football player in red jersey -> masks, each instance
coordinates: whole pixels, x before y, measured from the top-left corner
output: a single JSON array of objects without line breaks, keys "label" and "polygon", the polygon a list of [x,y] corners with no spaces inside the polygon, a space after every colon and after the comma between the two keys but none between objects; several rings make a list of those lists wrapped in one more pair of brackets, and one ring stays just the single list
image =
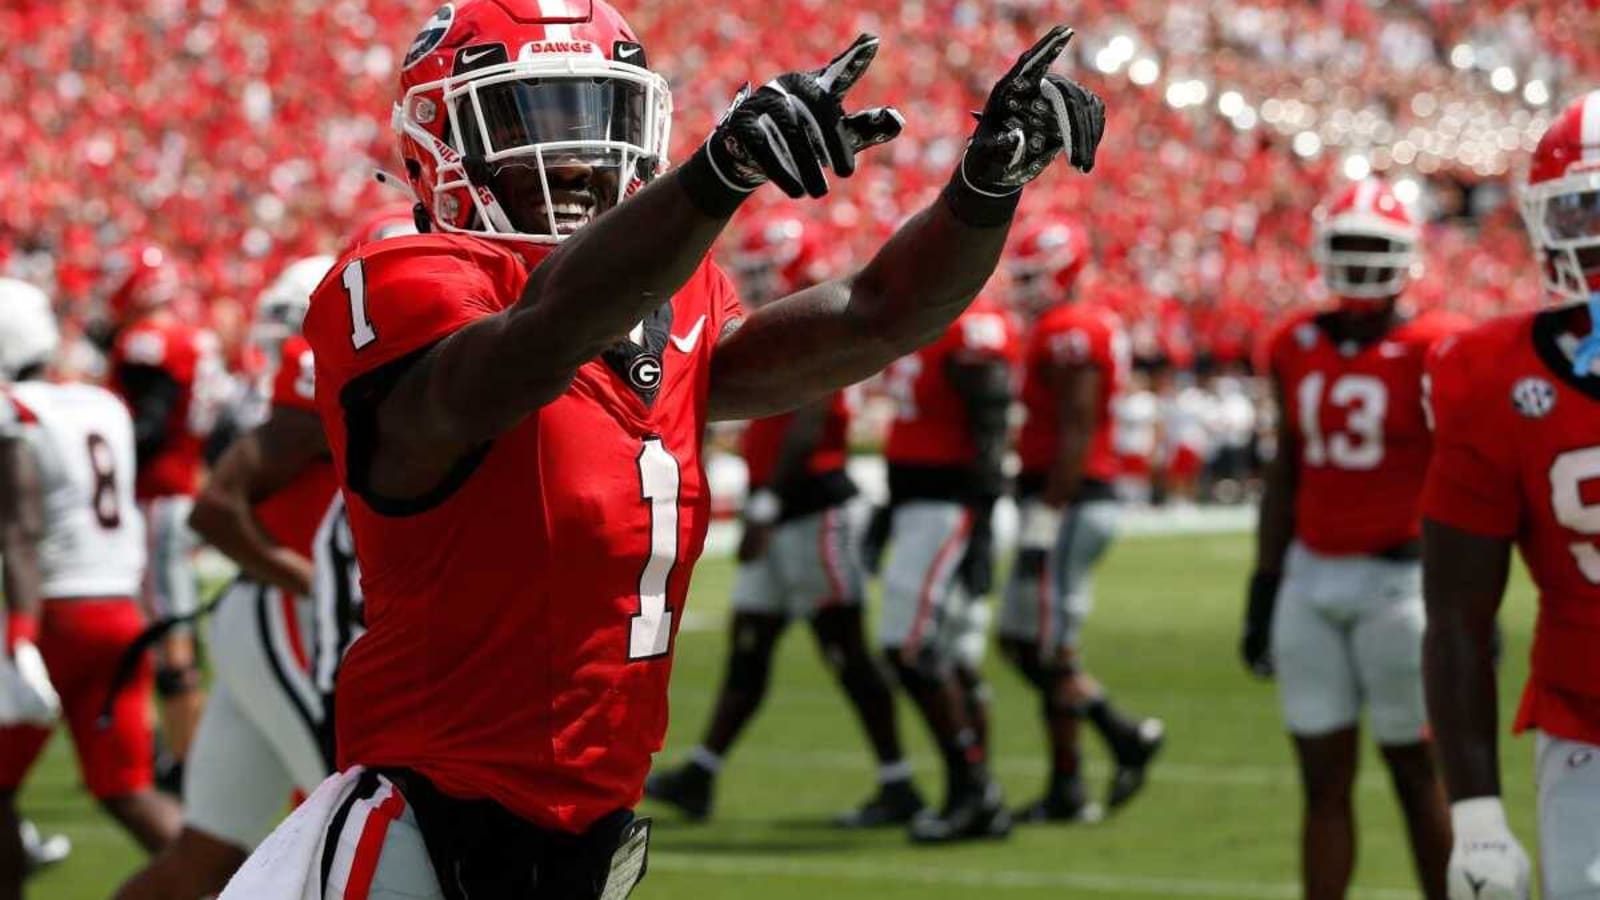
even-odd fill
[{"label": "football player in red jersey", "polygon": [[885,385],[896,407],[885,448],[890,493],[888,540],[894,547],[883,573],[883,606],[878,639],[901,685],[921,713],[940,750],[946,772],[946,802],[940,813],[923,815],[912,823],[912,837],[925,842],[1007,834],[1011,818],[987,769],[987,687],[980,675],[981,658],[987,643],[989,526],[993,506],[1004,485],[1003,463],[1009,447],[1008,411],[1012,401],[1019,350],[1016,327],[1008,311],[981,298],[952,323],[938,340],[893,363],[885,374]]},{"label": "football player in red jersey", "polygon": [[215,895],[281,815],[292,790],[312,791],[332,770],[331,723],[322,694],[313,683],[314,626],[308,603],[313,577],[313,539],[337,489],[331,459],[314,402],[314,360],[299,328],[312,292],[335,260],[321,255],[300,260],[288,266],[260,296],[252,336],[272,372],[269,418],[237,439],[222,453],[188,520],[197,533],[238,565],[241,573],[217,608],[208,635],[215,678],[184,772],[185,826],[177,841],[122,888],[119,899],[192,900]]},{"label": "football player in red jersey", "polygon": [[[776,642],[792,617],[809,620],[823,657],[837,678],[863,727],[879,763],[878,795],[836,821],[847,828],[907,823],[923,806],[902,753],[891,691],[863,637],[862,608],[865,580],[857,550],[859,542],[848,504],[859,492],[845,470],[851,404],[844,390],[794,412],[749,422],[743,435],[743,453],[749,469],[750,495],[744,510],[744,532],[738,553],[740,565],[733,593],[729,656],[714,715],[703,739],[683,766],[653,774],[646,783],[646,795],[672,804],[696,820],[709,816],[714,781],[726,754],[765,698]],[[813,229],[792,213],[775,213],[749,222],[733,261],[747,307],[753,309],[826,280],[829,272]]]},{"label": "football player in red jersey", "polygon": [[1521,203],[1531,243],[1540,254],[1548,291],[1563,307],[1496,320],[1447,342],[1434,353],[1429,368],[1436,445],[1423,496],[1425,592],[1428,616],[1425,662],[1429,708],[1450,798],[1455,840],[1448,876],[1451,898],[1528,898],[1530,862],[1508,826],[1500,795],[1493,633],[1515,544],[1540,594],[1530,673],[1513,730],[1535,732],[1542,895],[1553,898],[1600,897],[1600,671],[1595,662],[1600,641],[1600,507],[1593,502],[1600,467],[1600,370],[1595,367],[1600,301],[1600,91],[1573,101],[1553,121],[1534,151]]},{"label": "football player in red jersey", "polygon": [[1467,324],[1447,312],[1407,317],[1397,300],[1417,268],[1420,226],[1386,183],[1372,178],[1349,185],[1317,209],[1314,252],[1336,307],[1293,316],[1270,340],[1265,351],[1278,405],[1278,454],[1268,469],[1259,522],[1256,570],[1251,578],[1242,656],[1257,675],[1276,674],[1283,714],[1299,759],[1303,791],[1302,880],[1308,900],[1343,898],[1353,870],[1355,842],[1352,794],[1358,759],[1358,721],[1363,705],[1406,818],[1418,877],[1429,900],[1442,900],[1450,827],[1428,737],[1421,676],[1422,608],[1419,499],[1432,445],[1422,398],[1423,364],[1430,345]]},{"label": "football player in red jersey", "polygon": [[[142,594],[147,613],[153,618],[188,615],[198,606],[196,575],[192,567],[196,541],[186,522],[201,480],[204,445],[228,390],[214,336],[189,324],[172,308],[182,289],[176,263],[159,247],[143,246],[134,249],[131,270],[109,301],[114,333],[110,357],[112,389],[125,400],[134,418],[138,467],[136,494],[147,525],[148,565]],[[157,648],[157,684],[167,749],[179,764],[184,759],[204,704],[192,632],[186,627],[173,629]]]},{"label": "football player in red jersey", "polygon": [[1021,468],[1016,487],[1020,517],[1019,545],[998,627],[1003,652],[1020,673],[1039,690],[1051,752],[1051,771],[1044,796],[1017,815],[1022,822],[1093,821],[1100,815],[1081,778],[1077,723],[1086,717],[1105,742],[1116,764],[1107,803],[1120,808],[1142,788],[1148,764],[1162,744],[1163,724],[1157,719],[1132,719],[1114,708],[1105,689],[1086,669],[1079,648],[1079,636],[1090,609],[1092,571],[1114,538],[1118,505],[1111,485],[1120,468],[1113,439],[1113,404],[1129,375],[1130,349],[1120,318],[1109,307],[1075,296],[1076,283],[1091,254],[1087,237],[1077,224],[1051,218],[1024,231],[1009,264],[1015,286],[1014,307],[1032,321],[1023,357],[1022,400],[1026,416],[1019,440]]},{"label": "football player in red jersey", "polygon": [[[465,0],[436,10],[405,58],[396,115],[407,172],[438,233],[380,242],[343,259],[314,295],[304,329],[316,355],[318,398],[360,558],[369,630],[349,651],[339,677],[336,726],[342,776],[324,787],[345,792],[326,822],[327,859],[302,859],[330,894],[349,897],[392,889],[427,898],[445,895],[432,872],[449,871],[450,896],[622,897],[641,874],[647,826],[631,813],[664,730],[672,640],[710,512],[699,447],[708,420],[764,418],[823,399],[938,334],[962,311],[996,266],[1021,189],[1060,153],[1087,170],[1103,127],[1103,105],[1089,91],[1046,70],[1071,35],[1055,28],[997,86],[943,198],[911,219],[862,270],[745,313],[707,252],[743,200],[770,179],[793,197],[825,195],[829,175],[850,176],[857,152],[897,136],[902,120],[889,109],[846,114],[842,98],[872,60],[879,41],[865,36],[820,71],[784,74],[739,98],[688,163],[664,173],[670,98],[634,33],[604,0]],[[285,890],[280,858],[329,798],[322,788],[240,874],[223,896],[280,896]]]}]

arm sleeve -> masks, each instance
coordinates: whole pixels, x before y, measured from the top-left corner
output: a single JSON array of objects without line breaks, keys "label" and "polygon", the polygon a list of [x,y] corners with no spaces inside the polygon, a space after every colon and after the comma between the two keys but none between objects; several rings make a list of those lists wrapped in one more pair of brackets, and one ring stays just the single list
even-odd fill
[{"label": "arm sleeve", "polygon": [[1447,339],[1434,349],[1428,361],[1425,385],[1426,401],[1434,429],[1434,446],[1422,497],[1423,516],[1471,534],[1510,539],[1518,532],[1523,512],[1515,457],[1509,442],[1515,423],[1500,421],[1496,406],[1482,403],[1482,385],[1475,385],[1472,355],[1457,341]]},{"label": "arm sleeve", "polygon": [[348,258],[316,291],[304,323],[304,338],[315,355],[316,377],[333,397],[340,397],[352,382],[377,372],[388,371],[395,362],[409,359],[465,325],[502,310],[500,299],[510,289],[497,274],[507,265],[495,255],[480,261],[453,244],[423,243],[427,238],[402,238],[376,245],[372,254]]}]

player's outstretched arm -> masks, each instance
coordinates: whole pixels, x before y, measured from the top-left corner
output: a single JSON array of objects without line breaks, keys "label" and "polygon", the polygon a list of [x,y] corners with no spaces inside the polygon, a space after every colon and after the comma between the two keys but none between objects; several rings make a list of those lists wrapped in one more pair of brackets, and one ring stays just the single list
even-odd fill
[{"label": "player's outstretched arm", "polygon": [[1494,649],[1495,622],[1508,579],[1511,545],[1508,539],[1480,536],[1427,519],[1423,528],[1424,593],[1428,617],[1424,647],[1424,673],[1430,721],[1436,738],[1445,781],[1452,801],[1500,795],[1497,737],[1497,700]]},{"label": "player's outstretched arm", "polygon": [[188,520],[191,528],[230,559],[250,578],[299,596],[310,594],[313,563],[301,554],[272,540],[252,512],[254,504],[285,486],[329,452],[320,419],[311,411],[276,406],[268,420],[232,442],[218,461]]},{"label": "player's outstretched arm", "polygon": [[381,439],[404,445],[410,470],[447,468],[467,450],[491,438],[565,391],[578,367],[597,356],[685,286],[741,202],[768,180],[792,196],[822,196],[828,192],[827,171],[844,178],[854,173],[857,152],[897,137],[903,121],[893,110],[875,109],[846,114],[843,99],[877,54],[878,38],[866,34],[821,70],[784,74],[755,91],[744,88],[704,145],[685,163],[580,230],[546,258],[530,275],[519,303],[504,313],[484,319],[451,335],[400,380],[380,411]]},{"label": "player's outstretched arm", "polygon": [[1104,126],[1104,104],[1092,92],[1047,70],[1070,40],[1072,30],[1059,26],[1027,52],[994,88],[968,148],[940,199],[907,222],[857,275],[811,288],[765,306],[722,336],[713,361],[711,415],[719,420],[758,417],[789,410],[875,373],[889,363],[935,338],[962,312],[988,280],[999,260],[1021,192],[1063,151],[1074,166],[1088,173]]}]

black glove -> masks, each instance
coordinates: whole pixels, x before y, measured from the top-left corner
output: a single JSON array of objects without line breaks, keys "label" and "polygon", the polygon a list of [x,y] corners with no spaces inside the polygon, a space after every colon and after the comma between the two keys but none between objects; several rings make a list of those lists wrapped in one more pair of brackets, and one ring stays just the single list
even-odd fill
[{"label": "black glove", "polygon": [[830,169],[841,177],[850,177],[856,169],[855,156],[860,150],[895,139],[903,128],[904,118],[893,108],[876,108],[846,115],[842,105],[844,96],[871,64],[879,47],[878,37],[863,34],[842,54],[821,70],[781,75],[752,93],[748,84],[742,88],[697,157],[703,158],[717,182],[704,187],[721,190],[721,201],[740,198],[770,180],[792,198],[824,196],[829,190],[826,173]]},{"label": "black glove", "polygon": [[863,565],[868,572],[875,575],[880,571],[882,561],[888,542],[892,525],[892,510],[888,505],[873,507],[861,540],[861,548]]},{"label": "black glove", "polygon": [[970,510],[973,517],[973,523],[966,552],[958,569],[959,576],[966,591],[972,598],[981,598],[987,595],[993,588],[994,540],[992,524],[992,515],[995,498],[986,498],[971,505]]},{"label": "black glove", "polygon": [[1246,666],[1253,674],[1263,678],[1270,678],[1275,673],[1270,648],[1270,642],[1275,604],[1281,578],[1280,574],[1258,571],[1252,574],[1249,584],[1245,625],[1240,647],[1241,655]]},{"label": "black glove", "polygon": [[737,551],[737,561],[741,563],[754,562],[764,557],[769,549],[773,531],[772,525],[755,523],[747,520],[744,524],[743,532]]},{"label": "black glove", "polygon": [[993,89],[953,181],[951,195],[968,193],[979,208],[964,216],[958,195],[950,197],[959,216],[975,225],[998,224],[982,211],[983,201],[1011,200],[1003,214],[1008,217],[1020,189],[1035,178],[1064,150],[1071,165],[1086,173],[1092,170],[1105,123],[1105,104],[1097,95],[1068,78],[1047,72],[1075,33],[1069,27],[1057,26],[1021,57]]}]

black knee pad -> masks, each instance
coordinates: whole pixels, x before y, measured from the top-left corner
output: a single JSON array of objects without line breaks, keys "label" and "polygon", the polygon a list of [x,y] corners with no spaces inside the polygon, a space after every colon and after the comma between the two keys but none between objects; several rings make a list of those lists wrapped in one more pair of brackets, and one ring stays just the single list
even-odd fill
[{"label": "black knee pad", "polygon": [[1037,689],[1045,690],[1050,684],[1046,667],[1039,657],[1036,645],[1028,641],[1005,638],[1000,641],[1001,652],[1017,671],[1031,684]]},{"label": "black knee pad", "polygon": [[966,666],[957,664],[954,670],[956,677],[969,701],[980,706],[989,706],[993,693],[989,684],[979,672]]},{"label": "black knee pad", "polygon": [[899,682],[907,691],[912,693],[933,692],[940,690],[949,674],[948,669],[936,652],[926,648],[918,654],[913,662],[907,662],[900,648],[886,648],[885,657]]}]

